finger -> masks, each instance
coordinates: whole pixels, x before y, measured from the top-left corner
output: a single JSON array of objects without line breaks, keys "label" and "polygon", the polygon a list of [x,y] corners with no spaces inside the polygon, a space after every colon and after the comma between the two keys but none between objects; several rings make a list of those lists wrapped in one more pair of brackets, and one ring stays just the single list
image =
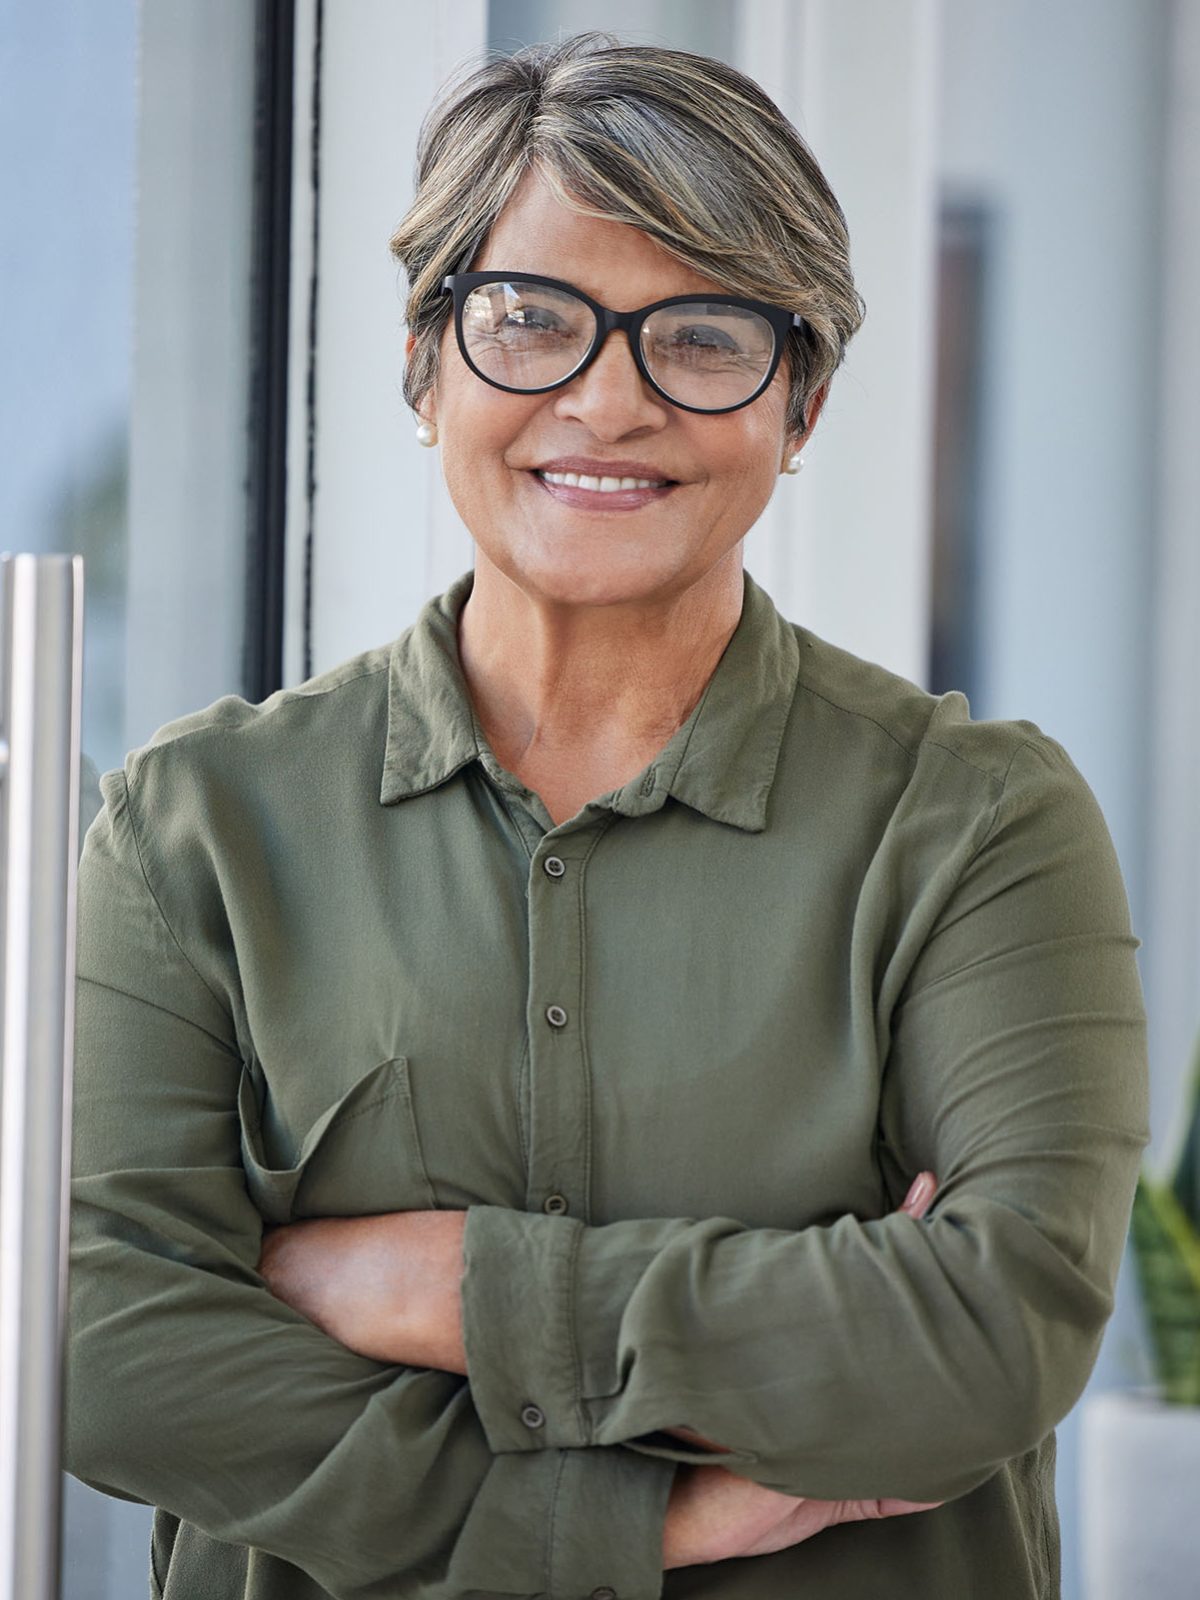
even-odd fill
[{"label": "finger", "polygon": [[916,1218],[924,1215],[937,1190],[937,1183],[935,1175],[931,1171],[925,1170],[918,1175],[899,1209]]}]

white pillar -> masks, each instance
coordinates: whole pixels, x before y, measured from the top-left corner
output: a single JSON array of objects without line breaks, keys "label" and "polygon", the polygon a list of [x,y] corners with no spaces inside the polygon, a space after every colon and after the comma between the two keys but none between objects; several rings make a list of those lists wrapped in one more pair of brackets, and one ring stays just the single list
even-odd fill
[{"label": "white pillar", "polygon": [[838,644],[924,684],[930,607],[931,474],[936,245],[936,130],[939,0],[741,0],[735,63],[767,90],[809,144],[848,220],[852,269],[868,313],[833,381],[798,477],[784,477],[746,544],[745,565],[765,584],[783,613]]},{"label": "white pillar", "polygon": [[[311,582],[312,674],[396,635],[412,620],[423,602],[473,563],[473,546],[446,492],[436,452],[420,448],[401,391],[404,366],[404,275],[388,251],[388,239],[410,203],[418,128],[439,84],[462,59],[482,52],[486,38],[486,0],[441,0],[434,6],[409,6],[383,0],[324,5],[321,42],[318,186],[314,188],[311,162],[315,17],[314,0],[300,0],[297,17],[288,448],[288,549],[285,606],[285,682],[293,685],[305,676],[304,611]],[[315,353],[310,347],[314,203],[317,217]],[[308,505],[310,426],[315,493]]]},{"label": "white pillar", "polygon": [[236,0],[216,0],[202,8],[145,4],[141,8],[137,174],[138,194],[126,608],[125,749],[142,743],[164,722],[227,693],[242,651],[244,614],[254,119],[255,9]]},{"label": "white pillar", "polygon": [[[1146,927],[1148,1007],[1151,1017],[1153,1163],[1173,1158],[1184,1112],[1181,1097],[1200,1015],[1200,530],[1200,384],[1200,309],[1194,288],[1200,276],[1200,7],[1191,0],[1169,0],[1171,35],[1167,87],[1157,496],[1159,539],[1153,606],[1154,691],[1150,701],[1153,758],[1147,796],[1148,908]],[[1129,313],[1141,324],[1146,313],[1140,306]]]}]

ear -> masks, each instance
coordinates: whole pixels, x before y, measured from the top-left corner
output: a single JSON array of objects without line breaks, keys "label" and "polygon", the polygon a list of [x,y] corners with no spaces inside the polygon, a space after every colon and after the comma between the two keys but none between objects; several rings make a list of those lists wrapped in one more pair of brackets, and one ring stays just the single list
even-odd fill
[{"label": "ear", "polygon": [[[436,422],[436,410],[432,389],[426,393],[416,410],[418,417],[423,421]],[[405,353],[406,361],[411,357],[411,353],[416,341],[415,334],[410,332],[406,337],[405,346]]]},{"label": "ear", "polygon": [[814,393],[808,404],[806,419],[806,426],[804,432],[794,439],[790,446],[791,451],[799,450],[810,438],[827,397],[829,386],[828,378]]}]

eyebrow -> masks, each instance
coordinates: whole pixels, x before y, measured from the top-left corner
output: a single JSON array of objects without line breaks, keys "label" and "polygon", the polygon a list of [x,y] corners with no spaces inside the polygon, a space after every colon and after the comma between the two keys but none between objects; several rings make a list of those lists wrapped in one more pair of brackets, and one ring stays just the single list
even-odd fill
[{"label": "eyebrow", "polygon": [[[537,268],[503,267],[477,267],[475,271],[486,273],[502,273],[519,282],[524,275],[547,278],[587,295],[598,303],[604,304],[600,294],[554,272],[547,272]],[[687,298],[702,302],[719,295],[733,294],[727,289],[685,289],[666,295],[657,295],[644,305],[652,305],[663,299],[680,299]],[[454,269],[455,273],[465,273],[468,269],[468,264],[475,251],[473,247],[466,252]],[[639,306],[631,309],[643,309]]]},{"label": "eyebrow", "polygon": [[[584,286],[562,277],[557,273],[536,268],[516,268],[507,266],[502,268],[481,267],[474,270],[511,273],[513,277],[519,278],[522,272],[554,278],[570,287],[581,289],[599,302],[600,297]],[[470,262],[486,238],[486,232],[472,240],[453,270],[458,274],[468,272]],[[694,295],[698,300],[710,295],[727,291],[707,290],[680,290],[679,295]],[[672,296],[659,296],[658,298],[672,298]]]}]

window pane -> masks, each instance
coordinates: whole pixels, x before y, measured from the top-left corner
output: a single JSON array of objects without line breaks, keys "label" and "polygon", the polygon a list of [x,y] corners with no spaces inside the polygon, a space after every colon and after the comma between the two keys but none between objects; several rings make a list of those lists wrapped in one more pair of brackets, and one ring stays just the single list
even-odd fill
[{"label": "window pane", "polygon": [[[242,688],[255,39],[255,7],[238,0],[139,5],[137,0],[4,0],[0,5],[0,460],[0,550],[81,553],[86,567],[80,842],[101,801],[97,779],[167,720]],[[62,1600],[122,1600],[147,1593],[152,1508],[107,1496],[64,1474]]]},{"label": "window pane", "polygon": [[124,710],[122,634],[126,557],[129,419],[132,366],[137,0],[114,0],[100,8],[81,0],[55,0],[43,4],[6,6],[0,14],[0,223],[0,521],[0,543],[6,551],[83,553],[88,604],[84,682],[84,747],[104,767],[120,760]]}]

